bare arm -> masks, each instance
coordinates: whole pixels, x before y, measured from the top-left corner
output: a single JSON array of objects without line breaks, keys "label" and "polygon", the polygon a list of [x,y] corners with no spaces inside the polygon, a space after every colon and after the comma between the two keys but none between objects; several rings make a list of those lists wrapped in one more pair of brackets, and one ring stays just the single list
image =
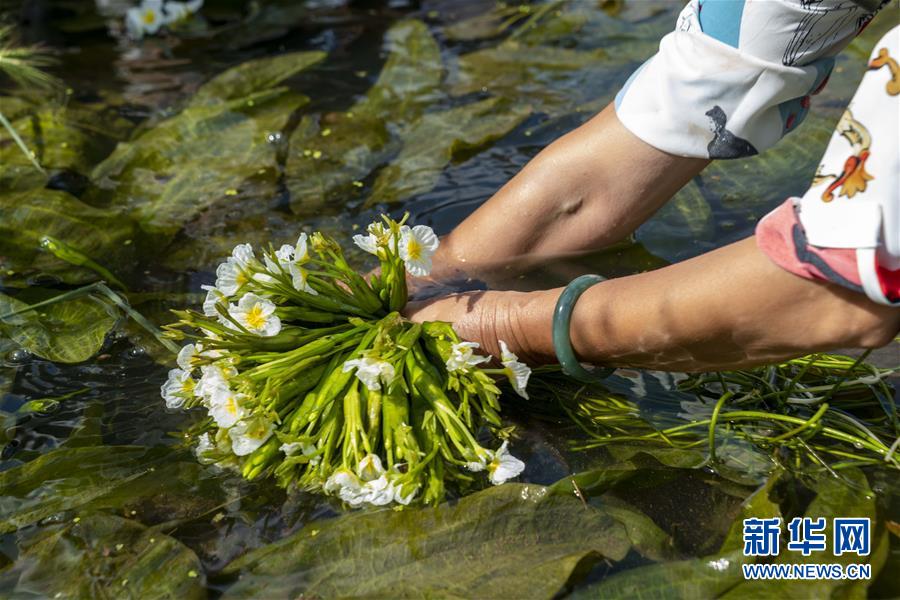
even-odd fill
[{"label": "bare arm", "polygon": [[[745,367],[841,347],[876,347],[889,343],[900,329],[900,310],[875,304],[863,295],[832,284],[802,279],[775,266],[757,247],[753,237],[693,259],[658,270],[604,282],[588,290],[576,304],[571,329],[573,344],[580,359],[593,363],[688,371]],[[532,364],[556,362],[552,345],[552,313],[561,289],[526,293],[493,291],[455,295],[409,309],[414,320],[448,320],[464,338],[481,343],[488,352],[499,356],[497,340],[503,338],[518,355]]]},{"label": "bare arm", "polygon": [[557,256],[599,249],[622,239],[632,232],[710,162],[705,159],[678,157],[658,150],[642,141],[623,126],[616,116],[613,106],[609,106],[591,120],[548,146],[486,203],[477,210],[444,239],[435,259],[434,279],[450,279],[463,274],[484,278],[515,269],[515,260],[541,261]]}]

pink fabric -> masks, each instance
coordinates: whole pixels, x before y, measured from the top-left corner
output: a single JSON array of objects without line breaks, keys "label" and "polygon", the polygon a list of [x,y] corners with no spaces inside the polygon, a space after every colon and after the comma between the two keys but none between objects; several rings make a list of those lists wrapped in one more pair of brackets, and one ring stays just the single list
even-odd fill
[{"label": "pink fabric", "polygon": [[[821,248],[805,243],[805,233],[796,213],[795,206],[796,199],[791,197],[763,218],[758,224],[756,230],[756,239],[758,247],[778,266],[802,278],[828,281],[839,284],[862,293],[861,283],[857,265],[856,249],[830,248]],[[876,268],[883,293],[893,302],[900,301],[900,270],[890,270],[876,264]]]}]

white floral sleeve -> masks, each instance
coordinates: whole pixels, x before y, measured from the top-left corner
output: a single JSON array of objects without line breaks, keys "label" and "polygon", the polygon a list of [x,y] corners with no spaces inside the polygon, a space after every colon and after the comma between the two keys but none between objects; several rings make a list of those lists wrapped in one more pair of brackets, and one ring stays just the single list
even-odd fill
[{"label": "white floral sleeve", "polygon": [[691,0],[680,14],[675,31],[662,38],[658,52],[633,74],[614,100],[618,118],[634,134],[654,147],[676,155],[705,158],[728,159],[752,156],[768,148],[798,126],[809,111],[810,98],[824,86],[834,64],[834,57],[861,31],[888,0]]},{"label": "white floral sleeve", "polygon": [[803,277],[826,280],[865,294],[876,303],[900,307],[900,63],[900,27],[896,27],[877,43],[870,57],[867,70],[852,101],[839,121],[809,189],[800,198],[791,198],[761,220],[756,229],[757,244],[778,266]]}]

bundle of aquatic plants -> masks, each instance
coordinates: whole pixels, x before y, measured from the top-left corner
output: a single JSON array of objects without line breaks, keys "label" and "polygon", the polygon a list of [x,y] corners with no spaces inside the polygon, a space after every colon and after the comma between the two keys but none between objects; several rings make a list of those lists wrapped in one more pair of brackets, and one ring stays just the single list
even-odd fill
[{"label": "bundle of aquatic plants", "polygon": [[447,482],[462,490],[486,476],[494,485],[520,474],[525,464],[508,453],[506,442],[491,450],[477,440],[482,429],[500,430],[497,376],[506,377],[522,397],[531,371],[506,350],[499,368],[486,368],[488,358],[475,353],[479,345],[461,341],[447,322],[411,323],[398,313],[407,302],[406,274],[427,275],[439,239],[427,225],[411,227],[386,217],[368,227],[367,235],[354,235],[355,245],[378,258],[381,273],[367,279],[350,266],[339,243],[323,233],[301,234],[295,245],[264,249],[259,256],[249,244],[240,244],[218,268],[216,286],[207,286],[203,311],[175,311],[181,320],[167,328],[169,337],[190,341],[178,355],[179,368],[171,370],[161,392],[169,408],[204,408],[209,416],[198,429],[196,452],[199,460],[239,470],[246,479],[273,476],[281,486],[334,494],[352,506],[441,502]]}]

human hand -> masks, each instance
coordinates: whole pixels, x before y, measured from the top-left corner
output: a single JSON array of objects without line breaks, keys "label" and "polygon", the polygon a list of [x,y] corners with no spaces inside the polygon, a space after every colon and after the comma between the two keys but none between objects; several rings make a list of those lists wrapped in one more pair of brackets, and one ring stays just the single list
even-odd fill
[{"label": "human hand", "polygon": [[499,343],[502,339],[511,351],[528,364],[547,364],[555,362],[552,341],[552,314],[559,291],[551,290],[529,293],[506,291],[473,291],[458,293],[422,301],[409,302],[402,314],[415,322],[444,321],[452,323],[454,330],[465,340],[478,343],[484,353],[498,358],[501,352]]}]

